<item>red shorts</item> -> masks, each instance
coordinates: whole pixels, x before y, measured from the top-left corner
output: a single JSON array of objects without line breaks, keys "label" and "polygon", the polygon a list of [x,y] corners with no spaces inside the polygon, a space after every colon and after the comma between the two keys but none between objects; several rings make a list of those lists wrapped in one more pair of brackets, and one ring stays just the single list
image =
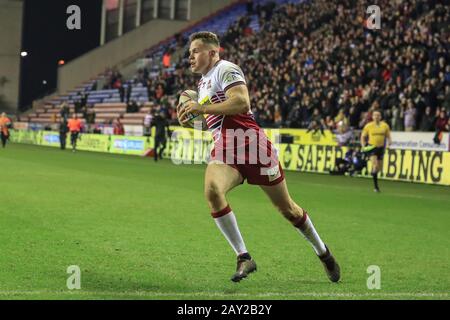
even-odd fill
[{"label": "red shorts", "polygon": [[[278,165],[270,169],[270,167],[262,164],[230,164],[230,166],[238,170],[244,179],[247,180],[248,184],[258,185],[271,186],[278,184],[284,180],[284,172],[279,162]],[[269,172],[266,172],[267,174],[261,172],[263,168],[269,169]]]},{"label": "red shorts", "polygon": [[218,161],[221,163],[225,163],[237,170],[238,170],[244,179],[242,183],[246,180],[249,184],[271,186],[275,185],[283,181],[285,176],[282,168],[276,154],[272,152],[268,152],[268,156],[264,161],[259,157],[258,157],[251,161],[247,151],[243,157],[235,156],[237,155],[231,156],[231,160],[226,158],[224,151],[220,152],[219,150],[224,150],[219,148],[218,149],[214,148],[211,152],[211,161]]}]

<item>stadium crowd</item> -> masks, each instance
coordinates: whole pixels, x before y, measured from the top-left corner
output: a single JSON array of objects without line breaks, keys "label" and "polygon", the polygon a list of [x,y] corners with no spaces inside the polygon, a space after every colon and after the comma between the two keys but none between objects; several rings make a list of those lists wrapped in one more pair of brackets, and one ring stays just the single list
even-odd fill
[{"label": "stadium crowd", "polygon": [[[450,9],[446,0],[377,1],[382,13],[381,30],[370,30],[365,27],[367,2],[362,0],[346,0],[335,2],[320,0],[277,6],[272,2],[254,6],[251,0],[247,4],[247,15],[235,22],[221,38],[221,57],[241,66],[247,78],[251,99],[252,111],[258,123],[265,127],[292,127],[313,130],[331,129],[343,134],[351,128],[359,129],[370,121],[372,110],[380,110],[391,128],[398,131],[450,131],[450,31],[449,27]],[[149,76],[147,69],[140,69],[132,82],[140,82],[148,88],[149,99],[159,105],[172,121],[176,122],[175,108],[177,94],[188,88],[195,88],[199,77],[190,74],[186,39],[179,39],[177,50],[183,50],[183,54],[174,63],[174,72],[169,72],[165,66],[156,78]],[[119,73],[113,72],[108,86],[121,90],[123,80]],[[256,34],[250,27],[250,17],[255,14],[259,17],[260,30]]]}]

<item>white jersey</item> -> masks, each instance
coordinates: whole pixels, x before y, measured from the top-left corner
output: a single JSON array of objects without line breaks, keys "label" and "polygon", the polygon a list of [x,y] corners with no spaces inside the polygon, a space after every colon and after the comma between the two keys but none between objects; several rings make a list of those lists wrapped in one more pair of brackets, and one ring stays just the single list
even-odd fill
[{"label": "white jersey", "polygon": [[[246,84],[244,75],[240,67],[226,60],[219,60],[207,74],[202,76],[198,84],[198,103],[204,105],[218,103],[222,102],[226,100],[225,92],[230,88],[237,85]],[[208,115],[206,118],[208,128],[212,133],[213,138],[215,142],[224,134],[226,129],[254,129],[259,131],[259,127],[255,121],[251,111],[241,114],[229,116],[221,115]],[[208,113],[206,109],[206,114]]]}]

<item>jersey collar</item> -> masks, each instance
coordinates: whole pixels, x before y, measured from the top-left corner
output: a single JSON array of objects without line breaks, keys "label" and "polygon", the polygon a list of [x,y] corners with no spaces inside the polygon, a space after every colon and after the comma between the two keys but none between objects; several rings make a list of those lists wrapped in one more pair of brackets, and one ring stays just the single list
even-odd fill
[{"label": "jersey collar", "polygon": [[209,77],[212,73],[217,65],[223,60],[221,59],[220,58],[208,72],[205,76],[204,74],[204,77]]}]

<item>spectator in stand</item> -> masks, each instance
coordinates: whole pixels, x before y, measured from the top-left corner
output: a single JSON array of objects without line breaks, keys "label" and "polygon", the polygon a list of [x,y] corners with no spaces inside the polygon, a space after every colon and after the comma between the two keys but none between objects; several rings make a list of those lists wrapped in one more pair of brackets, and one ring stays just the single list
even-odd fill
[{"label": "spectator in stand", "polygon": [[[136,77],[133,82],[135,84],[139,84],[139,83],[143,85],[143,86],[147,86],[146,85],[148,78],[148,72],[147,68],[141,69],[143,68],[139,68],[138,71],[138,73]],[[130,93],[131,95],[131,90]],[[127,94],[128,96],[128,91]]]},{"label": "spectator in stand", "polygon": [[82,112],[82,106],[81,99],[77,99],[74,103],[74,112],[77,113],[77,114]]},{"label": "spectator in stand", "polygon": [[248,15],[253,15],[254,11],[253,7],[254,5],[253,0],[247,0],[246,3],[247,16]]},{"label": "spectator in stand", "polygon": [[374,111],[372,107],[366,112],[361,113],[361,118],[359,123],[359,127],[362,128],[368,123],[372,121],[372,115],[373,111]]},{"label": "spectator in stand", "polygon": [[153,101],[152,100],[155,96],[155,92],[152,79],[147,79],[146,85],[147,89],[147,94],[149,101]]},{"label": "spectator in stand", "polygon": [[113,131],[114,135],[124,135],[125,133],[123,124],[121,122],[120,118],[117,118],[114,124],[114,128]]},{"label": "spectator in stand", "polygon": [[157,103],[160,103],[162,98],[164,97],[165,92],[164,87],[162,83],[159,83],[156,87],[155,93],[154,97]]},{"label": "spectator in stand", "polygon": [[95,110],[92,105],[86,107],[86,114],[85,118],[87,123],[90,124],[94,124],[95,122],[96,115]]},{"label": "spectator in stand", "polygon": [[442,136],[442,132],[444,132],[448,130],[447,126],[448,124],[448,118],[445,109],[443,109],[436,111],[440,114],[439,115],[436,120],[435,125],[435,134],[434,141],[436,144],[440,144]]},{"label": "spectator in stand", "polygon": [[391,110],[391,126],[393,131],[402,131],[403,128],[402,123],[403,113],[401,109],[396,105],[395,104]]},{"label": "spectator in stand", "polygon": [[125,89],[121,81],[120,80],[116,80],[118,81],[114,84],[114,88],[118,89],[120,98],[120,102],[121,100],[122,104],[125,100]]},{"label": "spectator in stand", "polygon": [[420,127],[420,131],[431,132],[429,131],[434,131],[434,125],[436,120],[434,115],[433,114],[430,106],[427,106],[421,120]]},{"label": "spectator in stand", "polygon": [[128,83],[126,91],[126,103],[128,104],[130,100],[132,91],[132,87],[133,87],[131,83]]},{"label": "spectator in stand", "polygon": [[113,70],[110,77],[109,86],[110,89],[119,89],[119,88],[122,84],[122,75],[117,70]]},{"label": "spectator in stand", "polygon": [[139,111],[139,107],[136,101],[135,100],[131,100],[133,101],[127,103],[127,105],[126,112],[129,113],[135,113]]},{"label": "spectator in stand", "polygon": [[94,81],[91,87],[90,91],[96,91],[98,87],[98,81]]},{"label": "spectator in stand", "polygon": [[170,48],[168,51],[164,53],[162,63],[164,67],[165,68],[169,68],[171,65],[171,54],[172,52]]},{"label": "spectator in stand", "polygon": [[416,122],[416,109],[413,105],[413,104],[412,100],[408,100],[406,109],[404,112],[404,123],[405,131],[410,132],[415,130]]},{"label": "spectator in stand", "polygon": [[358,112],[357,106],[353,105],[352,105],[349,110],[349,114],[348,116],[349,122],[349,126],[352,128],[357,128],[358,126],[358,121],[360,116]]},{"label": "spectator in stand", "polygon": [[274,127],[278,128],[281,127],[282,121],[282,119],[279,105],[276,105],[274,109]]},{"label": "spectator in stand", "polygon": [[80,102],[81,108],[83,108],[87,106],[88,95],[84,92],[80,92]]},{"label": "spectator in stand", "polygon": [[302,110],[300,106],[300,104],[296,103],[292,109],[290,111],[285,123],[286,123],[287,126],[291,128],[301,128],[303,116],[302,114]]},{"label": "spectator in stand", "polygon": [[335,122],[334,121],[330,115],[327,115],[325,119],[325,128],[329,130],[335,130],[336,126]]},{"label": "spectator in stand", "polygon": [[318,108],[315,108],[313,112],[313,114],[310,121],[310,124],[307,129],[307,132],[313,131],[314,135],[318,131],[320,130],[323,136],[324,134],[324,130],[325,124],[323,119]]},{"label": "spectator in stand", "polygon": [[348,127],[349,122],[347,117],[346,117],[344,109],[340,109],[338,115],[335,117],[334,122],[336,126],[346,125],[344,126]]},{"label": "spectator in stand", "polygon": [[450,114],[450,66],[446,69],[449,69],[448,76],[447,84],[445,87],[445,91],[442,97],[442,107],[446,110],[447,114]]}]

